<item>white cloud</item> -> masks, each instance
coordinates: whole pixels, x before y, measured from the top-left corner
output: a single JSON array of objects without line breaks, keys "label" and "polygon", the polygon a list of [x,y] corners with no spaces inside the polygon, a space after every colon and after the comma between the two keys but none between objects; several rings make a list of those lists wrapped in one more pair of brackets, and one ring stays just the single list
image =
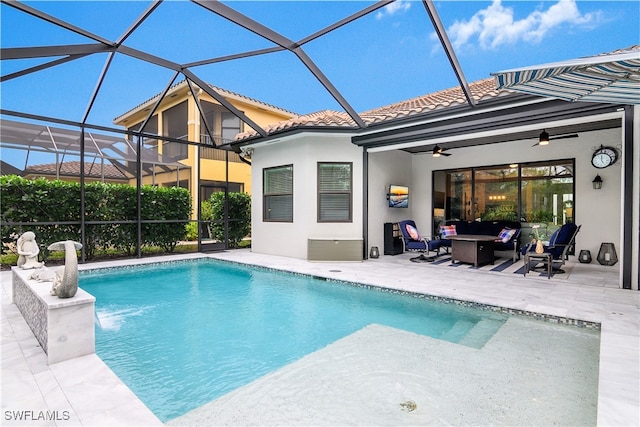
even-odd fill
[{"label": "white cloud", "polygon": [[452,43],[456,49],[467,44],[472,44],[476,41],[482,49],[492,49],[505,44],[513,44],[523,41],[535,44],[543,40],[549,31],[566,24],[571,25],[585,25],[594,23],[598,18],[598,14],[581,14],[575,0],[559,0],[546,10],[535,10],[523,19],[514,20],[514,10],[510,7],[504,7],[500,0],[493,0],[492,4],[486,8],[477,12],[467,21],[456,21],[447,31]]},{"label": "white cloud", "polygon": [[376,15],[376,19],[380,20],[386,16],[391,16],[397,14],[395,13],[400,13],[405,12],[409,10],[411,6],[410,0],[396,0],[395,2],[391,3],[384,7],[379,11],[378,11]]}]

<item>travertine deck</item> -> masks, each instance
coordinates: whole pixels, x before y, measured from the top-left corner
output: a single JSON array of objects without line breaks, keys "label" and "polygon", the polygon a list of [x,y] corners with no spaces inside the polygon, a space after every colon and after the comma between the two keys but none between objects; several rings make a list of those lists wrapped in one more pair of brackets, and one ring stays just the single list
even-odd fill
[{"label": "travertine deck", "polygon": [[[306,261],[258,254],[245,250],[206,255],[218,258],[344,280],[528,311],[602,323],[598,398],[598,425],[640,425],[640,292],[617,289],[617,270],[591,265],[575,265],[568,277],[555,277],[548,281],[546,277],[494,273],[409,262],[409,255],[387,256],[361,263],[310,263]],[[11,272],[1,272],[2,285],[2,425],[161,425],[160,421],[125,387],[97,356],[91,355],[48,366],[45,355],[14,305],[10,304]],[[84,265],[80,268],[106,267],[134,263],[127,261]],[[143,263],[161,260],[189,258],[183,255],[156,259],[135,260]],[[19,416],[29,418],[22,421],[15,420]]]}]

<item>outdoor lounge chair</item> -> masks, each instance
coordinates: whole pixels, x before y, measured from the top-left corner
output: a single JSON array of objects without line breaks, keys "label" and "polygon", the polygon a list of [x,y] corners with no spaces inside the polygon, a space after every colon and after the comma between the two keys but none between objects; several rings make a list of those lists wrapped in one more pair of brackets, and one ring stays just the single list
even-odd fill
[{"label": "outdoor lounge chair", "polygon": [[[404,251],[411,252],[420,252],[421,254],[417,257],[412,259],[412,261],[433,261],[436,257],[440,255],[440,250],[442,243],[440,239],[429,239],[421,236],[418,231],[415,222],[412,220],[405,220],[398,223],[401,231]],[[427,255],[430,252],[436,252],[436,254],[432,256]]]},{"label": "outdoor lounge chair", "polygon": [[[525,277],[530,270],[539,266],[545,267],[547,272],[548,277],[550,280],[552,272],[557,273],[564,273],[561,267],[568,258],[569,251],[575,244],[575,239],[577,234],[580,230],[581,226],[577,226],[573,223],[566,223],[552,234],[548,245],[543,246],[545,251],[541,254],[535,253],[535,243],[530,243],[521,250],[524,257],[524,273]],[[534,267],[531,267],[531,261],[535,262]]]}]

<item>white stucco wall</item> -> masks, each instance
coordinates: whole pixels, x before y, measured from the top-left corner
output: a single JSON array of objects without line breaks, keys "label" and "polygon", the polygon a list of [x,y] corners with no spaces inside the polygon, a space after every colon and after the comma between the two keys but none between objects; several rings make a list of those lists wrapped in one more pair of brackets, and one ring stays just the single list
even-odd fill
[{"label": "white stucco wall", "polygon": [[[362,238],[362,176],[362,150],[351,143],[349,137],[344,136],[322,135],[310,133],[297,135],[281,141],[253,148],[252,159],[252,250],[256,252],[304,259],[307,255],[307,238]],[[348,223],[317,223],[317,162],[353,162],[353,221]],[[263,168],[293,164],[294,211],[292,223],[263,222],[262,175]]]},{"label": "white stucco wall", "polygon": [[[368,220],[369,224],[368,243],[369,249],[374,246],[378,247],[382,255],[384,246],[383,229],[383,224],[387,222],[397,222],[402,220],[414,218],[414,206],[421,203],[424,194],[414,188],[412,180],[412,155],[402,151],[389,151],[368,156],[368,167],[369,171],[368,178],[369,183]],[[389,208],[386,196],[390,184],[409,186],[409,208]]]}]

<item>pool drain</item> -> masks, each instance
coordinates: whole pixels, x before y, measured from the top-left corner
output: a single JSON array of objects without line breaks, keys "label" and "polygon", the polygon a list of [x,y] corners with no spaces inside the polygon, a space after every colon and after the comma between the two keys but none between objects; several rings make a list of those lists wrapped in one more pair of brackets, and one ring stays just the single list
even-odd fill
[{"label": "pool drain", "polygon": [[403,403],[400,403],[402,410],[409,412],[416,410],[417,406],[415,402],[411,400],[408,401]]}]

